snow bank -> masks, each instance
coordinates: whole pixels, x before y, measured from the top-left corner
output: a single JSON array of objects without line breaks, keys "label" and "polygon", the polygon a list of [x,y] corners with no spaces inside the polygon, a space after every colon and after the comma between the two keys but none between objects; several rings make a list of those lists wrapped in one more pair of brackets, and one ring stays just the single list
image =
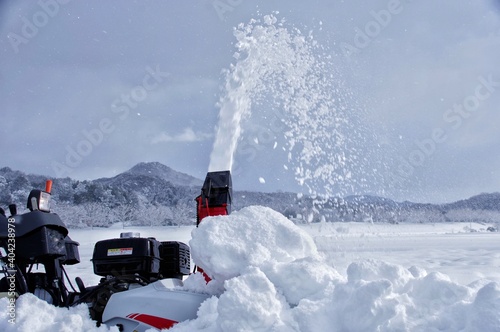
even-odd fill
[{"label": "snow bank", "polygon": [[69,309],[56,307],[42,300],[31,294],[26,294],[19,297],[16,303],[15,318],[15,323],[9,323],[10,317],[7,310],[2,309],[7,308],[8,302],[7,298],[0,299],[0,327],[0,331],[7,332],[15,331],[22,332],[52,331],[63,332],[94,332],[113,331],[118,332],[118,328],[114,327],[110,328],[104,326],[97,328],[95,321],[91,320],[87,306],[84,304]]},{"label": "snow bank", "polygon": [[193,260],[211,276],[215,279],[222,281],[238,276],[249,266],[262,266],[277,262],[285,263],[308,257],[315,258],[319,256],[313,239],[304,231],[277,212],[269,208],[253,206],[235,212],[229,216],[206,217],[198,228],[193,230],[190,244]]},{"label": "snow bank", "polygon": [[[192,233],[191,245],[193,258],[197,264],[205,269],[214,279],[207,286],[201,274],[192,274],[185,282],[185,289],[207,292],[213,295],[200,306],[197,319],[180,323],[170,330],[175,332],[264,331],[343,331],[500,331],[500,284],[486,280],[481,280],[465,285],[452,281],[449,276],[439,272],[429,272],[419,267],[407,267],[378,260],[367,259],[351,262],[340,273],[327,262],[332,261],[332,254],[319,251],[310,235],[277,212],[264,207],[247,207],[228,216],[206,218]],[[0,309],[0,331],[117,331],[117,328],[97,327],[90,319],[85,304],[71,309],[57,308],[29,294],[20,297],[16,306],[16,325],[9,324],[7,310]],[[7,299],[0,299],[0,308],[7,308]]]},{"label": "snow bank", "polygon": [[[468,286],[458,284],[442,273],[429,273],[418,267],[407,268],[381,261],[369,260],[351,263],[347,270],[345,278],[322,259],[310,236],[283,216],[268,208],[260,207],[249,207],[228,216],[206,218],[192,234],[191,244],[194,261],[214,278],[208,286],[215,296],[200,307],[198,319],[177,325],[172,331],[459,331],[500,331],[500,286],[492,282],[481,282]],[[187,279],[186,287],[197,284],[202,281],[198,275]],[[196,283],[188,280],[194,278]]]}]

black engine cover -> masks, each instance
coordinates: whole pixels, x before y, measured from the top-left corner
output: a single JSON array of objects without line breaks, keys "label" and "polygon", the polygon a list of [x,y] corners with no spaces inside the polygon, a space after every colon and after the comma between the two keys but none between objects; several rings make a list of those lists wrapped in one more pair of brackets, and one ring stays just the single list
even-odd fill
[{"label": "black engine cover", "polygon": [[92,260],[95,274],[102,276],[120,276],[138,274],[146,278],[157,277],[160,271],[160,251],[159,253],[160,242],[152,238],[121,238],[98,241],[95,246]]}]

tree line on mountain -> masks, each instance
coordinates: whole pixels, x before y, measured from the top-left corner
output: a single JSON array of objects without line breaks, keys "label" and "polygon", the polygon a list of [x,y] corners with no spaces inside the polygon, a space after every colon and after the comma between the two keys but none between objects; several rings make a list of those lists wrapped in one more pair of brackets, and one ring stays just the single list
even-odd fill
[{"label": "tree line on mountain", "polygon": [[[194,199],[200,192],[202,181],[174,171],[166,166],[156,163],[141,163],[130,170],[111,178],[81,181],[68,178],[53,179],[52,211],[60,215],[63,221],[71,228],[108,227],[119,222],[125,226],[155,226],[194,225],[196,218],[196,205]],[[465,222],[500,223],[500,193],[483,194],[449,204],[425,204],[406,202],[398,202],[375,196],[353,196],[342,198],[337,197],[320,201],[309,196],[282,192],[270,193],[243,191],[235,191],[233,197],[233,211],[252,205],[260,205],[270,207],[297,223],[353,221],[357,222],[422,223],[445,222]],[[0,169],[0,207],[5,208],[12,203],[17,204],[20,213],[24,212],[27,198],[31,189],[44,189],[46,176],[28,174],[5,167]]]}]

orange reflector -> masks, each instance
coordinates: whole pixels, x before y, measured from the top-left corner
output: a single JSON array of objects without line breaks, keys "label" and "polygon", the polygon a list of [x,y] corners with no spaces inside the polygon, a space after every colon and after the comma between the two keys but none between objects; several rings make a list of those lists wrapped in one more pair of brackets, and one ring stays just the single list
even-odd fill
[{"label": "orange reflector", "polygon": [[48,193],[51,193],[52,185],[53,181],[51,180],[47,180],[46,183],[46,187],[45,191]]}]

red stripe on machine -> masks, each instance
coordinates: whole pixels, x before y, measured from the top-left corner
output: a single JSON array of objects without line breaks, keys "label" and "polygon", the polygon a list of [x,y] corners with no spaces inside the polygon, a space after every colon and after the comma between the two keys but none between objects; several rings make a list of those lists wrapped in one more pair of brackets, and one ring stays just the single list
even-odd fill
[{"label": "red stripe on machine", "polygon": [[127,317],[132,319],[149,325],[161,330],[162,329],[166,329],[170,328],[179,322],[172,320],[160,317],[150,315],[146,314],[142,314],[134,313],[135,314],[131,314],[127,315]]}]

